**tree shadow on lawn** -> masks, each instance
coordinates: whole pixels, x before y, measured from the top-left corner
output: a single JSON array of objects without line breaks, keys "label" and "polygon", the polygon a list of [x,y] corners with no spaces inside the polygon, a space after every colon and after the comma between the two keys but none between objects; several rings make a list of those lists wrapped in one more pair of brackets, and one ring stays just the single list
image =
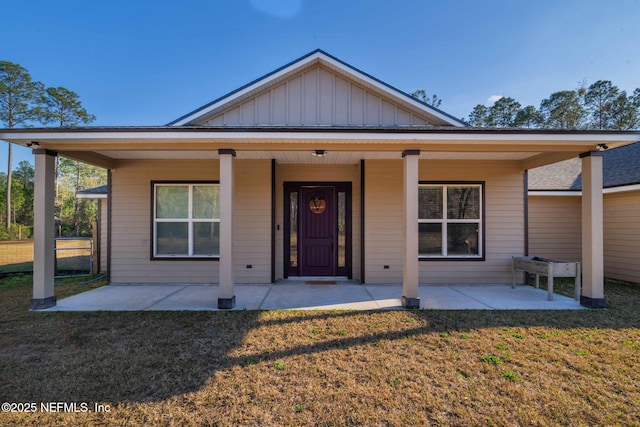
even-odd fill
[{"label": "tree shadow on lawn", "polygon": [[601,311],[337,311],[301,312],[297,311],[159,312],[31,313],[0,317],[0,401],[21,402],[147,402],[160,401],[199,390],[219,372],[264,362],[272,364],[283,359],[375,344],[385,341],[401,343],[405,339],[418,339],[432,343],[435,338],[453,334],[464,335],[490,328],[530,328],[545,327],[561,330],[581,328],[622,329],[640,327],[640,316],[635,308],[640,300],[640,290],[619,285],[606,290],[610,309]]}]

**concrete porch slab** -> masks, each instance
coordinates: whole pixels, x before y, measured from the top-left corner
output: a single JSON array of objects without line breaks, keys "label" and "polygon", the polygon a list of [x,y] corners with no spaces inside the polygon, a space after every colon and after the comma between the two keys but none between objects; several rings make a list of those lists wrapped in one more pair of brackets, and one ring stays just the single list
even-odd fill
[{"label": "concrete porch slab", "polygon": [[187,285],[146,285],[142,286],[116,285],[109,285],[68,297],[58,301],[56,306],[43,311],[99,311],[104,310],[109,311],[113,310],[122,311],[135,311],[146,310],[171,295],[184,289]]},{"label": "concrete porch slab", "polygon": [[290,309],[319,310],[347,309],[356,310],[372,310],[380,308],[368,292],[365,287],[358,284],[347,284],[343,283],[333,284],[321,284],[310,285],[295,281],[297,282],[278,283],[274,284],[271,290],[261,305],[259,309],[270,310]]},{"label": "concrete porch slab", "polygon": [[[332,284],[306,284],[302,281],[280,281],[275,284],[235,285],[236,304],[235,310],[278,310],[287,309],[310,310],[331,310],[335,309],[360,310],[401,309],[402,285],[363,285],[349,281]],[[55,306],[41,311],[187,311],[192,310],[217,311],[218,285],[183,285],[109,285],[63,299]],[[565,296],[554,295],[554,301],[547,301],[547,291],[528,286],[517,286],[514,290],[508,285],[462,285],[424,286],[419,287],[421,309],[456,310],[569,310],[584,309],[578,302]]]}]

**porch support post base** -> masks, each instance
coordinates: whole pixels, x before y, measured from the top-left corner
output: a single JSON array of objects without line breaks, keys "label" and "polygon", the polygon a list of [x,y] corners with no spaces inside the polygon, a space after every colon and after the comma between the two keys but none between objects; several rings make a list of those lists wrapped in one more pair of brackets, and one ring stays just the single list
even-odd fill
[{"label": "porch support post base", "polygon": [[606,302],[605,298],[593,298],[582,295],[580,297],[580,303],[582,306],[594,309],[602,309],[606,308]]},{"label": "porch support post base", "polygon": [[402,306],[407,309],[420,309],[420,298],[412,298],[404,296],[402,296]]},{"label": "porch support post base", "polygon": [[236,298],[234,294],[231,298],[218,298],[218,308],[221,309],[230,309],[234,308],[236,303]]},{"label": "porch support post base", "polygon": [[32,310],[37,310],[49,308],[55,306],[57,302],[57,300],[56,296],[50,296],[52,297],[42,298],[35,298],[31,299],[31,303],[30,306]]}]

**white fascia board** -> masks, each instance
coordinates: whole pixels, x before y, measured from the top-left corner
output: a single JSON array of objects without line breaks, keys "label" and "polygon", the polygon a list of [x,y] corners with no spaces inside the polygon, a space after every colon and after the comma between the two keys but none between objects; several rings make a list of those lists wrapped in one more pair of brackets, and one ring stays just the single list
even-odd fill
[{"label": "white fascia board", "polygon": [[528,196],[541,196],[560,197],[564,197],[568,196],[573,197],[579,197],[582,195],[581,191],[540,191],[532,190],[528,192]]},{"label": "white fascia board", "polygon": [[154,141],[161,142],[209,142],[217,140],[240,140],[244,143],[249,143],[254,140],[264,141],[271,140],[282,142],[289,140],[293,142],[303,140],[311,141],[318,140],[327,140],[352,142],[357,141],[366,141],[370,143],[405,143],[413,141],[418,142],[439,142],[445,144],[451,142],[499,146],[519,142],[531,142],[543,145],[561,143],[569,149],[559,151],[571,151],[570,146],[584,146],[585,143],[594,145],[605,142],[617,146],[630,144],[638,141],[638,135],[634,134],[613,135],[601,134],[592,135],[578,134],[557,134],[501,133],[481,132],[477,133],[457,132],[428,132],[424,133],[402,132],[306,132],[302,131],[280,132],[250,132],[202,131],[160,130],[122,131],[84,132],[80,131],[70,132],[30,132],[27,128],[18,132],[0,133],[0,139],[23,145],[33,141],[44,143],[83,141],[105,141],[105,145],[123,140],[142,142]]},{"label": "white fascia board", "polygon": [[604,194],[619,193],[623,192],[636,191],[640,190],[640,184],[633,184],[635,185],[630,185],[614,187],[606,188],[603,191]]},{"label": "white fascia board", "polygon": [[107,199],[109,195],[105,194],[96,194],[82,193],[80,194],[76,194],[76,199]]},{"label": "white fascia board", "polygon": [[[550,196],[554,197],[571,196],[582,197],[582,191],[555,191],[533,190],[528,191],[528,196]],[[603,190],[603,194],[624,193],[622,192],[639,191],[640,189],[640,184],[635,184],[633,185],[627,185],[615,187],[605,188]]]}]

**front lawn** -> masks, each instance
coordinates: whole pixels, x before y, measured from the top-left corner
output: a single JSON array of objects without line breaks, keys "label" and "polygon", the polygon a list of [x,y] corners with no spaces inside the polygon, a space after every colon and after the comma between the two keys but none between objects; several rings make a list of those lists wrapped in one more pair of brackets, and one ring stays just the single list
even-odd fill
[{"label": "front lawn", "polygon": [[[33,313],[26,310],[31,297],[30,276],[0,280],[0,402],[37,403],[36,413],[0,413],[0,425],[295,425],[628,425],[640,425],[640,287],[621,283],[606,283],[607,311],[298,311]],[[40,404],[51,402],[77,403],[76,413],[42,412]],[[70,280],[56,289],[59,298],[102,283],[79,285]],[[92,411],[98,403],[109,412],[83,412],[82,402]]]}]

